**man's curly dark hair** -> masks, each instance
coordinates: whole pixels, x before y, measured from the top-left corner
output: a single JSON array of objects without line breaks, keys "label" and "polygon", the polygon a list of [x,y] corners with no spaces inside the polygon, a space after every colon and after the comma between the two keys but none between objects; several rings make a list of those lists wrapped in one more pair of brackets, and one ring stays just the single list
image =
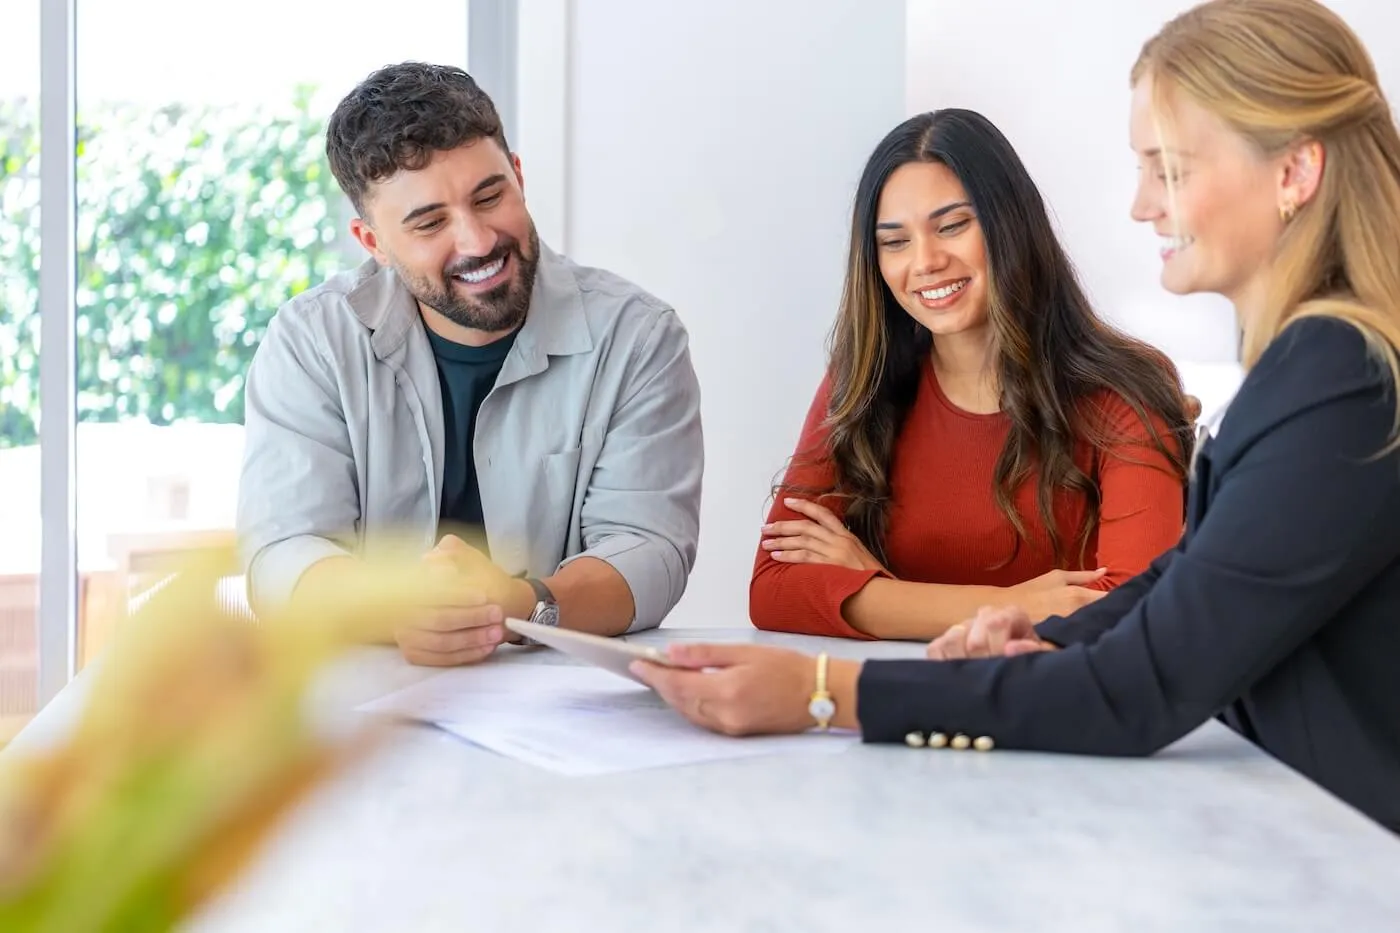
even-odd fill
[{"label": "man's curly dark hair", "polygon": [[358,213],[363,217],[365,195],[372,183],[388,178],[400,170],[421,170],[437,152],[449,151],[477,139],[490,138],[509,154],[503,126],[493,101],[462,68],[417,62],[406,62],[385,67],[372,73],[338,104],[327,126],[326,151],[331,170]]}]

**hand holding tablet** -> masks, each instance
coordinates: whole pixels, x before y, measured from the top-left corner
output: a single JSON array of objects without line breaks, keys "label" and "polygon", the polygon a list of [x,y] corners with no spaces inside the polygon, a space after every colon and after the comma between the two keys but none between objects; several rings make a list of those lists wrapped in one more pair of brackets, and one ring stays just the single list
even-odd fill
[{"label": "hand holding tablet", "polygon": [[630,643],[617,638],[611,638],[509,618],[505,622],[506,627],[514,632],[635,682],[642,682],[628,670],[631,663],[639,659],[666,666],[673,666],[663,649]]}]

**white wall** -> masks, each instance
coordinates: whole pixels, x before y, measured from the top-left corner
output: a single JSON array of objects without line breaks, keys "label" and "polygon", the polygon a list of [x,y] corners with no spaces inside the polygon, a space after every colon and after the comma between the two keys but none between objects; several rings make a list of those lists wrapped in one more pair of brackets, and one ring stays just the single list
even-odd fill
[{"label": "white wall", "polygon": [[[851,197],[865,158],[883,135],[909,113],[946,106],[972,107],[992,118],[1016,145],[1051,204],[1091,293],[1108,316],[1172,354],[1209,411],[1227,399],[1236,378],[1231,314],[1218,299],[1175,299],[1159,290],[1155,238],[1127,218],[1136,169],[1127,142],[1127,73],[1142,41],[1187,4],[1176,0],[1071,0],[1059,5],[1004,0],[520,0],[520,148],[533,212],[545,239],[580,261],[612,268],[674,304],[689,327],[704,398],[707,456],[700,556],[686,596],[667,626],[744,625],[747,619],[747,581],[770,484],[789,456],[820,371],[842,277]],[[1370,42],[1392,94],[1400,92],[1400,53],[1390,37],[1400,25],[1400,6],[1385,0],[1338,0],[1335,4]]]},{"label": "white wall", "polygon": [[[747,584],[770,484],[790,454],[822,368],[824,339],[834,316],[842,276],[850,200],[864,159],[877,142],[904,115],[904,0],[575,0],[569,12],[569,39],[566,248],[575,259],[626,275],[675,306],[688,326],[702,389],[707,455],[700,553],[687,595],[667,625],[747,625]],[[529,198],[532,162],[554,177],[552,132],[534,136],[523,123],[520,146]],[[539,28],[537,0],[523,0],[521,11],[522,50]],[[539,92],[528,72],[551,67],[522,60],[522,97]],[[543,152],[532,155],[533,140],[543,138]]]},{"label": "white wall", "polygon": [[1128,74],[1142,42],[1170,16],[1191,4],[1173,0],[1081,0],[1054,5],[998,0],[968,3],[952,0],[908,0],[908,109],[910,114],[949,106],[979,110],[999,127],[1017,149],[1058,219],[1065,243],[1101,313],[1161,347],[1175,359],[1222,362],[1234,359],[1233,325],[1226,303],[1216,298],[1173,299],[1158,286],[1157,237],[1130,221],[1128,212],[1136,176],[1134,159],[1128,145]]},{"label": "white wall", "polygon": [[[1189,389],[1202,396],[1208,410],[1228,396],[1230,367],[1217,365],[1235,359],[1233,322],[1227,302],[1215,297],[1176,298],[1160,290],[1156,237],[1127,216],[1135,181],[1135,163],[1128,145],[1129,72],[1143,42],[1171,17],[1195,4],[1181,0],[1074,0],[1053,4],[1014,0],[908,0],[908,114],[952,106],[977,109],[999,126],[1019,152],[1057,216],[1066,245],[1102,314],[1162,348],[1180,364]],[[1400,93],[1400,5],[1391,0],[1335,0],[1331,3],[1366,40],[1393,101]]]}]

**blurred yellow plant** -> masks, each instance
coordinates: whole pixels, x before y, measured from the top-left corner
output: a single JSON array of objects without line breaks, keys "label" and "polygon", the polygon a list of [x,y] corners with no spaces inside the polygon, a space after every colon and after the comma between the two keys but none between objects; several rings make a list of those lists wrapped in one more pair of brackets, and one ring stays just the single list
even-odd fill
[{"label": "blurred yellow plant", "polygon": [[229,614],[217,603],[216,586],[233,559],[222,553],[190,563],[129,618],[116,642],[86,675],[91,681],[77,725],[56,745],[30,751],[15,747],[0,757],[0,932],[83,933],[170,930],[226,886],[245,866],[277,822],[319,782],[373,745],[374,733],[363,730],[333,739],[319,734],[308,708],[308,691],[327,664],[353,645],[391,641],[394,622],[416,606],[440,600],[451,582],[412,559],[378,562],[254,625]]}]

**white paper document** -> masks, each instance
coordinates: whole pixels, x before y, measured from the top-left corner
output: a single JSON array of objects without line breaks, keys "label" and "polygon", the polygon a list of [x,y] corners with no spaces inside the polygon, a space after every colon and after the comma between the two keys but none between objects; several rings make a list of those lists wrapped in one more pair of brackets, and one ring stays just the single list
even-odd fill
[{"label": "white paper document", "polygon": [[455,669],[358,707],[365,712],[406,717],[427,722],[492,751],[563,774],[589,775],[776,754],[830,754],[843,751],[859,740],[852,734],[829,734],[734,738],[711,733],[690,723],[666,705],[653,691],[596,668],[579,666],[504,664]]}]

